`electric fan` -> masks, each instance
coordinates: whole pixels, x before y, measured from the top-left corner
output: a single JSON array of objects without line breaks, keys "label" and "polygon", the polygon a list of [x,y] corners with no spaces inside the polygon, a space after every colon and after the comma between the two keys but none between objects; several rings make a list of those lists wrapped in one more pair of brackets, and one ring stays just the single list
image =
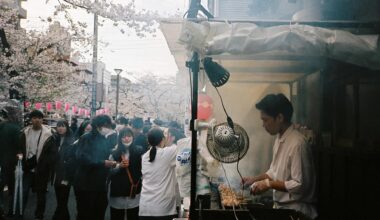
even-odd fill
[{"label": "electric fan", "polygon": [[238,161],[244,157],[248,150],[249,144],[249,138],[245,130],[238,124],[231,122],[229,123],[225,122],[208,128],[206,145],[211,155],[217,160],[224,163],[233,163]]}]

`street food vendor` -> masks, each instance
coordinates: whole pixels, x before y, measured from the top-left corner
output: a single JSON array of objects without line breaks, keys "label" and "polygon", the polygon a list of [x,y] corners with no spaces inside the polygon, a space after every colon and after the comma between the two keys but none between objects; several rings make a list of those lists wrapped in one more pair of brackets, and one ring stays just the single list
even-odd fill
[{"label": "street food vendor", "polygon": [[305,137],[297,130],[296,130],[291,122],[291,118],[293,113],[293,108],[291,103],[284,94],[269,94],[256,104],[256,108],[260,111],[263,126],[269,134],[276,136],[273,148],[273,155],[271,164],[269,170],[262,174],[257,176],[243,178],[243,184],[251,186],[251,193],[255,195],[260,194],[268,190],[273,189],[273,194],[274,208],[292,209],[303,213],[307,219],[315,219],[317,216],[315,205],[315,187],[316,181],[314,166],[310,147],[306,144]]}]

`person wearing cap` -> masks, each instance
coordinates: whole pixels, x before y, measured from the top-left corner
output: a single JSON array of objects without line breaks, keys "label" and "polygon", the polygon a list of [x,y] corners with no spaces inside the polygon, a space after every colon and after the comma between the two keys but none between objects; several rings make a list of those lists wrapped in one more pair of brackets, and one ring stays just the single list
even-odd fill
[{"label": "person wearing cap", "polygon": [[37,194],[37,204],[35,212],[35,219],[43,219],[46,205],[46,199],[47,185],[52,176],[55,165],[55,161],[57,157],[57,148],[55,144],[55,140],[53,134],[53,130],[47,126],[42,124],[43,120],[43,113],[38,110],[35,110],[30,113],[31,125],[22,130],[21,141],[21,145],[24,171],[23,180],[23,198],[24,203],[23,208],[25,209],[28,200],[28,196],[30,189]]},{"label": "person wearing cap", "polygon": [[316,199],[315,194],[316,178],[311,150],[306,141],[306,138],[295,128],[291,122],[291,118],[293,113],[293,108],[291,103],[284,94],[269,94],[256,104],[256,108],[261,112],[261,119],[264,127],[269,134],[277,136],[273,148],[273,158],[269,170],[263,174],[253,177],[243,177],[243,183],[251,186],[251,193],[257,195],[269,190],[273,190],[273,194],[274,208],[287,209],[292,209],[302,213],[305,219],[314,219],[318,216],[315,205]]}]

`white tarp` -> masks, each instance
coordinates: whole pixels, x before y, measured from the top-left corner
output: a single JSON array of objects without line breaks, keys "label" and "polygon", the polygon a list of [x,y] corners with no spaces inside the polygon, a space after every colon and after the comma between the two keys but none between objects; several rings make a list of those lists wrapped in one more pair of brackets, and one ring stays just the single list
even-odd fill
[{"label": "white tarp", "polygon": [[252,23],[239,23],[207,22],[197,23],[186,21],[183,24],[179,42],[185,44],[189,50],[194,50],[198,52],[202,55],[220,55],[224,54],[233,55],[259,55],[261,54],[299,56],[314,57],[325,57],[374,69],[380,69],[380,62],[379,35],[355,35],[349,32],[296,24],[267,27],[259,27]]}]

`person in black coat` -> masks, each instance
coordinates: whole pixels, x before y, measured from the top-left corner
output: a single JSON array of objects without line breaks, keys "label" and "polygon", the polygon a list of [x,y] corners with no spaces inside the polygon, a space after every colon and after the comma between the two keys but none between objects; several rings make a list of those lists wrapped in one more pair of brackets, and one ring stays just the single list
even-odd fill
[{"label": "person in black coat", "polygon": [[77,118],[74,117],[73,119],[72,117],[71,124],[70,128],[73,133],[77,133],[76,132],[78,129],[78,123],[77,125],[78,121]]},{"label": "person in black coat", "polygon": [[74,187],[77,193],[78,220],[103,220],[107,205],[107,190],[106,183],[109,172],[109,168],[116,166],[116,162],[108,160],[111,152],[110,142],[105,137],[112,132],[111,125],[112,125],[111,118],[106,115],[99,115],[92,119],[91,124],[92,128],[91,132],[85,134],[79,139],[78,148],[76,152],[77,168],[74,180]]},{"label": "person in black coat", "polygon": [[13,201],[13,197],[15,176],[15,168],[17,164],[17,153],[21,151],[19,148],[20,132],[21,129],[18,120],[18,115],[22,114],[17,108],[8,106],[2,109],[2,114],[5,121],[0,123],[0,191],[0,219],[5,215],[4,211],[4,207],[3,192],[2,190],[6,184],[8,186],[9,210],[8,215],[12,214]]},{"label": "person in black coat", "polygon": [[[79,167],[78,162],[76,158],[76,154],[80,137],[85,134],[91,132],[92,128],[91,126],[91,122],[89,119],[85,119],[80,125],[76,132],[74,134],[74,142],[71,146],[69,152],[68,152],[70,160],[66,162],[66,167],[67,171],[66,173],[66,177],[70,183],[73,183],[75,175],[77,171],[78,165]],[[79,209],[78,207],[79,203],[78,198],[78,192],[76,187],[72,187],[74,188],[74,193],[76,202],[77,210]]]},{"label": "person in black coat", "polygon": [[133,131],[129,128],[124,128],[119,132],[118,139],[118,143],[116,149],[111,153],[110,160],[117,161],[117,166],[112,169],[109,186],[110,190],[110,194],[109,203],[111,211],[111,220],[123,220],[126,212],[128,220],[138,220],[139,205],[139,201],[142,183],[141,182],[141,157],[144,152],[143,147],[136,145],[134,141]]},{"label": "person in black coat", "polygon": [[74,158],[71,152],[73,147],[74,137],[70,128],[66,120],[61,120],[57,122],[57,131],[55,141],[56,139],[56,145],[58,149],[58,157],[56,161],[54,180],[54,185],[57,203],[57,207],[53,216],[53,220],[66,220],[70,219],[70,215],[67,207],[71,186],[70,169],[69,165]]},{"label": "person in black coat", "polygon": [[146,135],[143,134],[142,131],[144,124],[143,119],[138,117],[136,117],[132,119],[131,124],[132,132],[133,130],[135,144],[143,147],[144,151],[147,151],[149,145],[148,142]]}]

